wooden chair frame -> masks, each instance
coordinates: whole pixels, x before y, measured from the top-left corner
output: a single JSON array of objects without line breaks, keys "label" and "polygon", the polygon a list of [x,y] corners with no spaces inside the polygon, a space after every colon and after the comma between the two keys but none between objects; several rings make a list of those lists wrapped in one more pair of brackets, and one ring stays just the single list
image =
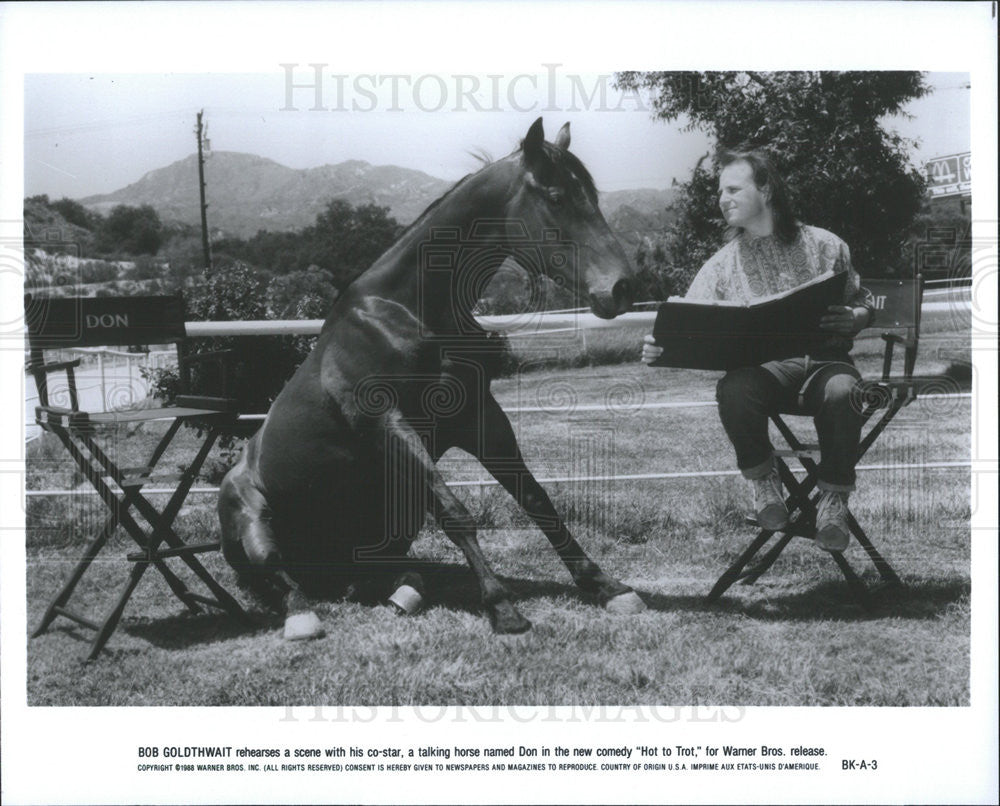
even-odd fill
[{"label": "wooden chair frame", "polygon": [[[219,584],[195,555],[220,549],[219,542],[188,544],[172,527],[199,472],[216,440],[236,421],[236,402],[226,396],[230,375],[224,352],[188,355],[185,342],[183,300],[179,297],[87,298],[25,298],[29,353],[28,370],[35,378],[39,399],[35,421],[44,431],[56,435],[110,512],[103,526],[90,541],[66,582],[51,601],[32,636],[42,635],[59,615],[96,631],[87,660],[96,659],[118,625],[127,604],[146,570],[152,566],[161,574],[176,597],[193,613],[201,613],[205,604],[244,620],[248,617],[238,602]],[[74,372],[82,359],[46,363],[45,351],[75,347],[176,344],[181,388],[176,405],[158,408],[136,408],[114,411],[82,411]],[[133,565],[129,578],[111,611],[98,623],[68,608],[72,594],[119,525],[123,527],[140,549],[125,556]],[[141,491],[184,422],[196,421],[203,426],[202,442],[192,462],[183,471],[166,505],[159,509]],[[123,468],[101,447],[96,437],[99,431],[125,423],[169,422],[168,427],[143,467]],[[223,363],[222,388],[219,397],[187,395],[192,361],[212,360]],[[195,594],[166,564],[170,558],[179,558],[201,581],[212,595]],[[63,371],[67,380],[70,407],[52,405],[49,396],[49,375]],[[134,519],[133,509],[150,525],[146,530]]]},{"label": "wooden chair frame", "polygon": [[[858,461],[865,455],[900,410],[917,398],[917,390],[913,375],[919,340],[920,311],[923,291],[922,279],[919,275],[911,280],[871,280],[864,283],[876,312],[872,328],[878,328],[885,343],[881,378],[862,382],[862,429],[869,425],[876,413],[880,413],[864,434],[859,444]],[[774,450],[778,474],[788,494],[785,502],[789,513],[789,526],[776,532],[761,528],[756,537],[719,578],[707,596],[708,601],[715,602],[736,582],[752,584],[771,568],[793,537],[815,538],[816,509],[821,492],[817,488],[819,444],[802,442],[783,418],[788,415],[810,416],[801,411],[771,412],[770,418],[789,447]],[[848,512],[848,525],[852,535],[864,549],[885,584],[901,585],[901,579],[878,551],[854,516]],[[871,605],[869,590],[841,552],[829,552],[831,557],[843,574],[855,599],[865,608]],[[897,347],[903,349],[903,372],[899,377],[891,374]],[[806,474],[800,482],[789,466],[788,459],[796,459]],[[770,549],[748,568],[750,564],[775,535],[779,535]],[[755,527],[759,524],[751,517],[748,522]]]}]

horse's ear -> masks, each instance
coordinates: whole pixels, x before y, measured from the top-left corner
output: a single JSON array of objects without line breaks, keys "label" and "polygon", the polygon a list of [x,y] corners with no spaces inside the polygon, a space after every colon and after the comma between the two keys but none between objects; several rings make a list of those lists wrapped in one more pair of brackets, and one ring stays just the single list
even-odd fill
[{"label": "horse's ear", "polygon": [[570,131],[570,123],[566,122],[560,129],[554,142],[556,146],[564,150],[569,148],[571,138]]},{"label": "horse's ear", "polygon": [[527,134],[524,139],[522,145],[525,155],[531,158],[541,153],[544,140],[544,133],[542,119],[540,116],[530,127]]}]

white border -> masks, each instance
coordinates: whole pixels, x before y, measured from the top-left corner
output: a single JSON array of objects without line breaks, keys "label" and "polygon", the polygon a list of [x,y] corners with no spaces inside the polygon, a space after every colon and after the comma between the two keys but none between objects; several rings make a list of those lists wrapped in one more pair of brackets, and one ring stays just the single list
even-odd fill
[{"label": "white border", "polygon": [[[21,88],[25,72],[268,72],[281,62],[336,62],[350,71],[495,71],[558,61],[569,71],[714,68],[915,69],[966,72],[972,74],[976,236],[993,241],[992,271],[996,272],[996,22],[988,3],[477,3],[247,4],[15,4],[0,6],[0,119],[4,124],[0,144],[0,221],[20,221],[22,174]],[[195,778],[155,779],[131,775],[137,743],[188,744],[195,724],[200,743],[236,744],[247,736],[268,736],[274,744],[347,743],[377,745],[388,730],[399,743],[474,742],[480,736],[518,738],[526,728],[535,743],[554,743],[569,734],[581,737],[582,725],[548,721],[534,709],[514,709],[502,724],[430,723],[415,709],[404,716],[360,710],[353,722],[281,722],[282,709],[25,709],[24,550],[17,534],[4,530],[0,570],[2,594],[3,793],[5,803],[112,802],[393,801],[431,802],[457,798],[470,802],[994,802],[997,796],[996,343],[974,355],[978,395],[974,403],[974,480],[978,492],[973,535],[973,616],[972,707],[952,709],[752,709],[726,729],[732,742],[813,741],[863,756],[876,754],[893,768],[874,779],[827,776],[798,779],[786,789],[775,779],[680,779],[628,788],[612,777],[510,778],[511,784],[476,787],[476,779],[355,778],[349,784],[312,779],[299,787],[261,791],[255,779],[246,778],[246,790],[208,789]],[[695,721],[660,721],[654,709],[627,709],[630,720],[602,725],[601,743],[700,743],[719,727]],[[18,462],[1,456],[5,512],[19,512]],[[20,313],[19,295],[3,294],[1,321],[14,321]],[[20,354],[0,348],[4,379],[20,372]],[[997,323],[995,301],[980,300],[984,321]],[[22,418],[18,409],[5,412],[9,429]]]}]

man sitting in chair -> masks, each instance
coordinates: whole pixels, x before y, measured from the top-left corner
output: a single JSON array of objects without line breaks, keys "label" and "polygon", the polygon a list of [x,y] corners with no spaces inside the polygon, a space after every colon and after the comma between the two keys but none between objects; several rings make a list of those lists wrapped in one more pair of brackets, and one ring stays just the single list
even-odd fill
[{"label": "man sitting in chair", "polygon": [[[816,544],[828,551],[843,552],[850,538],[847,522],[848,495],[854,488],[861,420],[855,392],[860,376],[849,355],[854,335],[870,324],[872,313],[851,263],[848,247],[839,237],[825,230],[799,223],[793,216],[785,184],[767,154],[758,150],[724,152],[720,159],[719,205],[728,227],[729,242],[711,257],[699,271],[686,294],[687,299],[751,302],[760,297],[785,292],[830,271],[848,273],[844,304],[830,306],[820,325],[831,334],[812,354],[729,371],[717,384],[718,415],[735,450],[740,473],[752,482],[757,519],[761,528],[778,532],[789,525],[768,434],[768,413],[799,405],[814,416],[820,447],[818,486],[821,491],[817,515]],[[650,334],[645,337],[641,360],[650,364],[663,353]]]}]

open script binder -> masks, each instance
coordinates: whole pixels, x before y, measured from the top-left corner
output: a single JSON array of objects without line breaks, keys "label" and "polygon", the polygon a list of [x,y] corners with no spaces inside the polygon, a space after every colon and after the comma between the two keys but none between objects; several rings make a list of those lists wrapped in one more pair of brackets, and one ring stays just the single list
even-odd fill
[{"label": "open script binder", "polygon": [[721,301],[688,301],[681,298],[670,298],[659,306],[653,332],[656,342],[665,352],[650,366],[722,370],[761,364],[768,361],[804,355],[831,337],[830,333],[819,330],[819,321],[830,305],[843,304],[847,274],[827,274],[784,293],[764,298],[750,305]]}]

